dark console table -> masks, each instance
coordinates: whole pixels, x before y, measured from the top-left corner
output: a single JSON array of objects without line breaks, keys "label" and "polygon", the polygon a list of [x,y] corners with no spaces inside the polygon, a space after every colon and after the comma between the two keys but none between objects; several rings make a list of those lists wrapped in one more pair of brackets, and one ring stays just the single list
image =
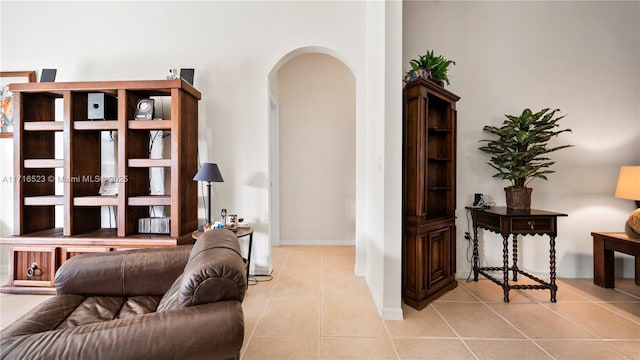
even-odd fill
[{"label": "dark console table", "polygon": [[[509,302],[509,290],[514,289],[550,289],[550,302],[556,302],[557,287],[556,282],[556,261],[555,240],[557,236],[557,218],[566,214],[534,209],[526,210],[511,210],[504,207],[484,208],[466,207],[471,213],[473,221],[473,263],[474,281],[478,281],[478,273],[502,287],[504,292],[504,302]],[[546,282],[518,268],[517,235],[548,235],[550,239],[549,255],[550,263],[550,281]],[[503,267],[479,267],[478,238],[478,227],[501,235],[503,239]],[[512,281],[517,281],[518,273],[539,283],[518,285],[509,283],[509,272],[512,272]],[[512,265],[509,267],[508,239],[512,237]],[[502,271],[503,279],[499,280],[487,272],[491,271]]]}]

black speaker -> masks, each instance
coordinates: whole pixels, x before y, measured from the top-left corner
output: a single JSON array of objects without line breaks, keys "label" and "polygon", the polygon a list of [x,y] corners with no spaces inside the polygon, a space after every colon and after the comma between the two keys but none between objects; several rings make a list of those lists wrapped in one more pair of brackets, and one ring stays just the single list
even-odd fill
[{"label": "black speaker", "polygon": [[117,98],[111,95],[103,93],[88,93],[88,101],[87,105],[88,117],[89,120],[117,120]]},{"label": "black speaker", "polygon": [[193,85],[194,79],[194,69],[192,68],[181,68],[180,71],[180,77],[191,85]]},{"label": "black speaker", "polygon": [[40,77],[40,82],[54,82],[56,77],[57,69],[42,69],[41,78]]},{"label": "black speaker", "polygon": [[140,99],[137,104],[136,109],[135,116],[135,120],[152,120],[154,115],[154,99]]}]

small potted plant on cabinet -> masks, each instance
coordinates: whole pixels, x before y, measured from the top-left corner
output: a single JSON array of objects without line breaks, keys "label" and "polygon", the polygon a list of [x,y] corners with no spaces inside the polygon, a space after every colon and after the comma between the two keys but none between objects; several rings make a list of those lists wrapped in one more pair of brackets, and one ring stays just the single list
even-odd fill
[{"label": "small potted plant on cabinet", "polygon": [[449,66],[456,64],[453,60],[448,60],[441,55],[435,56],[433,50],[425,52],[427,53],[409,61],[412,68],[405,75],[405,81],[414,80],[420,78],[424,78],[431,79],[442,87],[446,82],[449,86],[448,72]]},{"label": "small potted plant on cabinet", "polygon": [[563,132],[571,132],[571,129],[557,129],[559,126],[558,122],[567,115],[553,117],[559,109],[551,110],[547,108],[535,113],[527,108],[519,116],[505,115],[506,119],[500,127],[492,126],[484,126],[483,130],[497,136],[497,139],[481,140],[486,145],[479,147],[481,151],[488,153],[491,157],[488,164],[498,171],[494,176],[511,181],[511,186],[505,188],[507,208],[517,210],[526,210],[530,209],[532,189],[526,186],[535,178],[547,180],[547,175],[556,171],[548,169],[555,163],[546,156],[548,153],[572,146],[573,145],[562,145],[554,147],[548,147],[549,140]]}]

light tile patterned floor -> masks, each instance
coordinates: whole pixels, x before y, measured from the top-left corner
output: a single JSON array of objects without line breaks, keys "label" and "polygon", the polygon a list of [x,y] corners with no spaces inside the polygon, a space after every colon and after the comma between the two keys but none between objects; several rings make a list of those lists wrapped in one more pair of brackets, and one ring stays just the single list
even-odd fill
[{"label": "light tile patterned floor", "polygon": [[[594,285],[591,279],[559,279],[558,303],[549,303],[549,291],[511,291],[509,304],[502,303],[502,289],[489,281],[469,282],[460,279],[457,287],[421,311],[404,306],[405,321],[381,321],[364,279],[353,276],[355,250],[349,246],[305,247],[282,246],[273,249],[274,280],[251,286],[243,304],[245,319],[245,340],[242,352],[243,359],[474,359],[607,359],[640,359],[640,286],[636,286],[632,279],[617,279],[615,289],[604,289]],[[1,294],[0,299],[2,327],[47,297],[41,296]]]},{"label": "light tile patterned floor", "polygon": [[635,285],[632,279],[617,279],[616,289],[605,289],[595,286],[591,279],[559,279],[558,303],[550,303],[548,290],[510,291],[510,304],[503,303],[501,288],[489,281],[469,282],[459,280],[458,287],[421,311],[404,306],[405,321],[381,321],[364,279],[353,276],[355,252],[353,247],[286,247],[273,248],[274,275],[272,282],[262,282],[249,288],[244,304],[246,333],[242,359],[473,359],[628,359],[640,360],[640,287]]}]

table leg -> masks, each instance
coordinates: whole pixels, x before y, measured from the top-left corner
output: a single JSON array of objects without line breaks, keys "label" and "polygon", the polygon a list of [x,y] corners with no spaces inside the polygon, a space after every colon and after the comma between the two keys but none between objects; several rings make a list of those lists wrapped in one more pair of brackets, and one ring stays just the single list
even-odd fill
[{"label": "table leg", "polygon": [[[599,286],[607,288],[613,288],[615,283],[614,270],[614,251],[605,249],[605,239],[598,236],[594,236],[593,241],[593,254],[594,276],[594,283]],[[639,268],[636,265],[636,274]],[[638,278],[636,276],[636,283],[638,282]]]},{"label": "table leg", "polygon": [[513,245],[512,244],[513,250],[512,248],[513,254],[513,264],[512,268],[513,274],[513,281],[517,281],[518,271],[518,266],[517,264],[518,260],[517,239],[517,235],[514,234],[512,237]]},{"label": "table leg", "polygon": [[635,256],[635,284],[639,286],[640,286],[640,256]]},{"label": "table leg", "polygon": [[473,230],[473,254],[472,258],[473,260],[473,264],[472,264],[474,276],[473,280],[478,281],[479,254],[478,249],[478,227],[474,225]]},{"label": "table leg", "polygon": [[509,295],[508,297],[509,289],[509,282],[508,284],[509,279],[508,252],[508,241],[509,235],[503,235],[503,284],[502,284],[504,295],[504,302],[509,302]]},{"label": "table leg", "polygon": [[253,232],[251,232],[249,236],[249,245],[248,250],[247,267],[246,273],[247,285],[249,281],[250,269],[251,261],[251,257],[253,238]]},{"label": "table leg", "polygon": [[550,290],[551,296],[550,300],[555,303],[556,301],[557,286],[556,283],[556,259],[555,240],[555,236],[550,236]]}]

